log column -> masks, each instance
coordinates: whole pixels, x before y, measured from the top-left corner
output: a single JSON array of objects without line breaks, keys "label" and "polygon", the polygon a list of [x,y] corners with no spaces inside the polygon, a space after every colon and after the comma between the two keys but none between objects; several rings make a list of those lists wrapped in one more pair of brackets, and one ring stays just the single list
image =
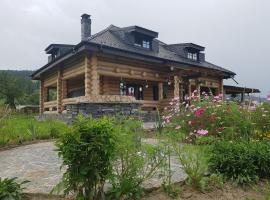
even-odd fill
[{"label": "log column", "polygon": [[179,91],[180,98],[180,102],[183,102],[184,101],[183,97],[184,93],[183,80],[181,77],[180,82],[180,93]]},{"label": "log column", "polygon": [[40,104],[39,109],[41,115],[44,111],[44,101],[45,97],[44,93],[45,95],[44,81],[42,78],[40,81],[40,95],[39,99],[40,97],[39,102],[39,106]]},{"label": "log column", "polygon": [[57,112],[60,113],[62,112],[62,107],[63,109],[62,104],[63,97],[62,90],[62,71],[60,70],[58,70],[57,81]]},{"label": "log column", "polygon": [[179,90],[180,92],[179,86],[180,80],[179,82],[179,77],[178,76],[174,76],[174,98],[179,98]]},{"label": "log column", "polygon": [[163,84],[164,83],[160,82],[158,84],[158,88],[159,94],[158,92],[159,96],[159,100],[163,100]]},{"label": "log column", "polygon": [[93,54],[91,58],[91,87],[92,85],[91,90],[92,90],[91,92],[92,96],[96,96],[99,95],[100,88],[99,87],[99,83],[100,79],[99,74],[97,70],[97,58],[96,54]]},{"label": "log column", "polygon": [[222,98],[223,100],[225,95],[224,92],[223,83],[223,79],[221,79],[219,89],[219,94],[222,94]]},{"label": "log column", "polygon": [[196,85],[197,95],[200,99],[200,92],[201,88],[200,83],[200,79],[197,79],[196,81]]},{"label": "log column", "polygon": [[94,53],[89,60],[89,58],[87,56],[85,59],[85,96],[89,97],[91,96],[95,96],[99,95],[99,91],[100,91],[99,87],[99,83],[100,79],[97,69],[97,57]]},{"label": "log column", "polygon": [[[67,98],[67,80],[63,80],[62,78],[62,100],[63,100],[63,99]],[[63,101],[62,102],[62,106],[61,109],[63,112],[64,108]]]},{"label": "log column", "polygon": [[90,97],[91,93],[91,68],[89,60],[89,59],[86,55],[84,63],[85,67],[85,96]]},{"label": "log column", "polygon": [[191,80],[189,78],[188,83],[188,97],[191,97],[192,93],[191,88]]}]

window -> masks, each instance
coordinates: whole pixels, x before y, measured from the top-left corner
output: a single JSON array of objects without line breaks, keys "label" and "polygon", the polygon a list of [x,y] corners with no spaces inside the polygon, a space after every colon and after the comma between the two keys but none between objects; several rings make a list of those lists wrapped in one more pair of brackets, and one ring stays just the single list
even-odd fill
[{"label": "window", "polygon": [[189,52],[187,54],[188,59],[195,60],[199,59],[198,58],[197,53],[193,53]]},{"label": "window", "polygon": [[150,40],[146,38],[140,36],[136,36],[138,37],[135,37],[135,46],[144,47],[142,48],[150,49]]},{"label": "window", "polygon": [[143,87],[142,85],[132,84],[126,84],[125,82],[121,81],[120,84],[120,95],[134,96],[137,100],[143,100]]},{"label": "window", "polygon": [[197,60],[197,53],[194,53],[193,56],[193,60]]},{"label": "window", "polygon": [[145,40],[142,41],[142,46],[145,48],[149,49],[150,47],[150,42]]},{"label": "window", "polygon": [[193,58],[192,53],[188,52],[188,58],[191,59]]},{"label": "window", "polygon": [[46,101],[53,101],[57,99],[57,88],[55,87],[48,87],[47,90],[47,97]]}]

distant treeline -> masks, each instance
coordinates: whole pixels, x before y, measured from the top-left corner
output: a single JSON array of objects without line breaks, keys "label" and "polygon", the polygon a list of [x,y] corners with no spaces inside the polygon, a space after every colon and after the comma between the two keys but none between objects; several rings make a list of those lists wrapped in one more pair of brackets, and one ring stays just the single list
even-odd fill
[{"label": "distant treeline", "polygon": [[39,103],[39,82],[37,81],[33,81],[30,76],[33,72],[34,71],[26,70],[0,70],[0,103],[8,104],[9,105],[13,108],[17,105],[38,105]]}]

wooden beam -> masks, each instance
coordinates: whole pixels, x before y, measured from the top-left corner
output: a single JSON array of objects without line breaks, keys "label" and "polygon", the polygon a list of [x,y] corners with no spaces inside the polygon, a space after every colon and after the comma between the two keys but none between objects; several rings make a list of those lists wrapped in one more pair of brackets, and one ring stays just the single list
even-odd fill
[{"label": "wooden beam", "polygon": [[57,109],[58,113],[61,113],[62,111],[62,101],[63,97],[62,90],[62,71],[60,70],[58,70],[57,83]]},{"label": "wooden beam", "polygon": [[196,86],[197,94],[200,100],[200,94],[201,86],[200,79],[198,79],[194,82],[196,82]]},{"label": "wooden beam", "polygon": [[44,97],[45,99],[44,94],[44,81],[42,78],[40,81],[40,95],[39,99],[40,97],[39,102],[39,107],[40,105],[39,109],[41,115],[44,111]]},{"label": "wooden beam", "polygon": [[174,76],[174,98],[179,98],[179,93],[180,89],[179,88],[179,82],[180,84],[179,79],[179,77],[178,76]]},{"label": "wooden beam", "polygon": [[159,82],[158,84],[158,88],[159,100],[163,100],[163,82]]},{"label": "wooden beam", "polygon": [[85,96],[88,96],[88,98],[91,94],[91,68],[88,57],[86,56],[84,61],[85,75]]},{"label": "wooden beam", "polygon": [[93,54],[91,58],[91,72],[90,70],[91,74],[91,92],[92,96],[94,96],[99,95],[100,91],[100,83],[99,85],[100,79],[99,81],[100,77],[100,76],[98,72],[98,62],[96,54]]}]

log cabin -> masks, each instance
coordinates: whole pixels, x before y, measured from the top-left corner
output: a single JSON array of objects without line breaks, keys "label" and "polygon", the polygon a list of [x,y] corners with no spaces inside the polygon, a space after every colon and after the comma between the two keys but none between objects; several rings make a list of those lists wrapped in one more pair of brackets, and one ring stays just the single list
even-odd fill
[{"label": "log cabin", "polygon": [[48,63],[33,73],[32,78],[40,81],[40,113],[45,113],[84,112],[89,114],[124,111],[128,113],[135,109],[149,111],[163,108],[168,105],[172,98],[178,98],[182,101],[196,89],[199,93],[211,91],[215,95],[223,93],[223,80],[235,77],[235,73],[229,70],[206,61],[205,58],[205,47],[192,43],[185,43],[167,44],[157,39],[159,33],[139,26],[131,26],[122,28],[112,25],[101,31],[95,34],[91,35],[91,20],[90,15],[84,13],[81,17],[81,40],[77,45],[59,44],[51,44],[45,50],[48,55]]}]

